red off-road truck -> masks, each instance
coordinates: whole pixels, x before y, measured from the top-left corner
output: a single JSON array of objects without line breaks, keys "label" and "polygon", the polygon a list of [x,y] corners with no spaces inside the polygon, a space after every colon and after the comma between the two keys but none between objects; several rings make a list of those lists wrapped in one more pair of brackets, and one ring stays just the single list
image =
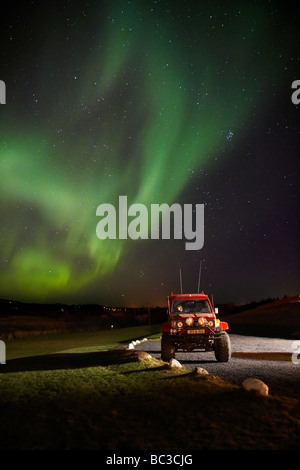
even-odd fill
[{"label": "red off-road truck", "polygon": [[168,298],[168,322],[162,325],[161,356],[162,360],[167,361],[175,357],[175,353],[180,350],[186,352],[190,352],[194,350],[214,351],[216,360],[220,362],[229,362],[231,355],[231,345],[229,336],[226,331],[228,328],[228,324],[217,319],[216,317],[217,309],[214,309],[207,295],[202,292],[197,294],[171,294]]}]

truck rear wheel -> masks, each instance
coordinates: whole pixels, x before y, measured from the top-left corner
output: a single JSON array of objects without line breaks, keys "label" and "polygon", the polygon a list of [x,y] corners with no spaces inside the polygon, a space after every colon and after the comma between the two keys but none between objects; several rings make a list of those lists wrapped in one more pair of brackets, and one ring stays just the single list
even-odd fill
[{"label": "truck rear wheel", "polygon": [[175,358],[175,348],[171,341],[170,334],[168,333],[162,333],[161,346],[161,357],[163,361],[170,361],[170,359]]},{"label": "truck rear wheel", "polygon": [[215,356],[217,361],[222,362],[227,362],[230,360],[231,356],[231,344],[229,336],[227,332],[223,332],[221,336],[215,341]]}]

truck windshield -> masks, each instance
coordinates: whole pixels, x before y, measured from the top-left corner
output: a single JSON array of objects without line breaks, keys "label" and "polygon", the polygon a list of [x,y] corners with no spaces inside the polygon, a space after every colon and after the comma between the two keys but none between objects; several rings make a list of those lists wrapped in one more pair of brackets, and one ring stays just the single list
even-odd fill
[{"label": "truck windshield", "polygon": [[200,300],[192,300],[188,299],[190,300],[177,300],[173,301],[172,305],[172,309],[171,312],[174,313],[211,313],[211,309],[208,300],[204,299]]}]

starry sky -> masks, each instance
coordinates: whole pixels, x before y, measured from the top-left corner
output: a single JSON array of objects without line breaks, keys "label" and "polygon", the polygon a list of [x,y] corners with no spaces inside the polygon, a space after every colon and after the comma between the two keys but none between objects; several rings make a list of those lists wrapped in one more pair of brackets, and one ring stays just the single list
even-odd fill
[{"label": "starry sky", "polygon": [[[168,293],[180,290],[179,273],[181,268],[184,291],[196,291],[201,262],[201,289],[213,296],[216,303],[230,302],[239,303],[299,293],[300,268],[299,243],[299,107],[291,103],[292,82],[300,78],[299,30],[296,10],[285,1],[194,1],[185,0],[77,1],[9,1],[0,21],[0,79],[6,83],[6,104],[0,106],[0,298],[39,302],[93,303],[134,306],[165,305]],[[204,204],[204,245],[201,250],[185,251],[185,240],[99,239],[96,235],[96,208],[107,202],[117,207],[119,195],[127,195],[129,204],[140,203],[149,208],[151,204]]]}]

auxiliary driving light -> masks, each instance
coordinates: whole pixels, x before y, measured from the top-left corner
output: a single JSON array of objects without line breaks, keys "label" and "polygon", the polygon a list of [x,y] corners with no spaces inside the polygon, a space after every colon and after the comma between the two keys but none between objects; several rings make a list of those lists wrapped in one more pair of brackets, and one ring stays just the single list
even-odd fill
[{"label": "auxiliary driving light", "polygon": [[208,321],[208,325],[209,327],[213,327],[214,326],[214,322],[215,321],[212,320]]},{"label": "auxiliary driving light", "polygon": [[200,326],[204,326],[206,322],[206,319],[204,317],[200,317],[199,319],[198,317],[198,322]]},{"label": "auxiliary driving light", "polygon": [[186,322],[187,326],[192,326],[194,322],[194,321],[192,317],[190,317],[186,319]]},{"label": "auxiliary driving light", "polygon": [[179,321],[177,324],[178,329],[179,328],[182,328],[183,326],[183,322]]}]

